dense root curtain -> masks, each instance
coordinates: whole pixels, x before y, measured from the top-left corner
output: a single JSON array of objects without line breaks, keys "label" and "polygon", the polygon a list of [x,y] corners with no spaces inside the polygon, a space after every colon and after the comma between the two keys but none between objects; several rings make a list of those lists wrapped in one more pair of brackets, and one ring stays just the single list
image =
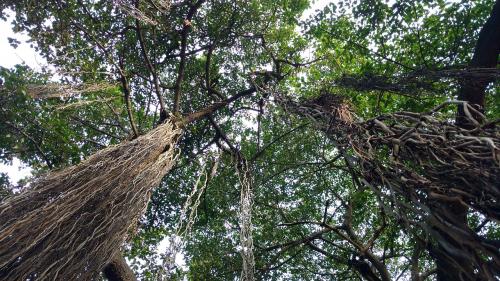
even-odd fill
[{"label": "dense root curtain", "polygon": [[[500,247],[498,241],[493,241],[472,231],[447,205],[458,204],[492,222],[497,224],[500,219],[500,138],[499,121],[480,123],[474,116],[484,116],[467,102],[457,101],[450,101],[443,104],[429,112],[418,113],[410,112],[398,112],[384,115],[365,121],[356,117],[342,97],[324,94],[317,99],[299,102],[284,96],[276,95],[276,100],[285,110],[308,118],[333,141],[346,160],[348,167],[356,181],[366,187],[370,187],[385,203],[386,209],[407,226],[418,226],[432,236],[439,247],[431,247],[432,254],[444,259],[461,280],[490,280],[500,277]],[[445,114],[440,113],[457,104],[463,107],[467,122],[471,124],[471,128],[464,128],[456,124]]]},{"label": "dense root curtain", "polygon": [[95,154],[80,164],[58,171],[52,172],[32,185],[31,189],[19,195],[6,200],[0,206],[0,280],[91,280],[112,259],[145,209],[150,196],[151,189],[158,185],[163,176],[172,168],[176,159],[176,143],[182,131],[172,122],[166,122],[147,134],[129,142],[107,148]]}]

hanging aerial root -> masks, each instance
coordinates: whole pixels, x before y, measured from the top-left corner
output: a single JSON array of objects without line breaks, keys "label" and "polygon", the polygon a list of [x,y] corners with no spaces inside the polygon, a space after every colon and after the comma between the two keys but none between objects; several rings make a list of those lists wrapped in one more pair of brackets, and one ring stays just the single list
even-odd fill
[{"label": "hanging aerial root", "polygon": [[205,169],[206,163],[206,159],[203,164],[199,174],[191,192],[188,196],[184,204],[177,222],[173,233],[169,238],[169,243],[165,253],[163,255],[162,265],[155,279],[158,281],[166,281],[171,280],[172,275],[176,269],[175,259],[177,254],[179,254],[184,246],[186,239],[189,235],[194,224],[197,219],[197,209],[201,202],[201,197],[204,193],[209,181],[217,172],[219,159],[216,155],[216,159],[213,163],[209,174]]},{"label": "hanging aerial root", "polygon": [[130,230],[144,212],[150,196],[151,189],[158,185],[163,176],[171,169],[176,160],[176,143],[182,131],[170,121],[159,126],[151,132],[132,141],[109,147],[93,155],[81,163],[59,171],[52,172],[32,184],[32,188],[23,193],[8,199],[0,204],[0,280],[91,280],[110,260],[123,243]]},{"label": "hanging aerial root", "polygon": [[236,168],[238,175],[241,189],[240,198],[239,222],[240,228],[240,236],[242,263],[241,280],[246,281],[254,281],[255,265],[253,250],[253,238],[252,231],[253,233],[252,216],[253,196],[252,183],[253,185],[252,176],[248,163],[245,159],[241,158],[240,163],[237,163]]}]

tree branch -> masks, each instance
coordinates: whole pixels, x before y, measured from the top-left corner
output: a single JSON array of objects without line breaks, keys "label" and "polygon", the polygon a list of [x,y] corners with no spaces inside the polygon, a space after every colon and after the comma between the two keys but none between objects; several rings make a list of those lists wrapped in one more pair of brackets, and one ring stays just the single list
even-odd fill
[{"label": "tree branch", "polygon": [[191,22],[192,18],[201,5],[206,1],[204,0],[198,0],[190,9],[183,23],[183,28],[181,32],[181,45],[180,56],[181,60],[179,65],[177,78],[174,90],[174,101],[173,114],[175,115],[179,114],[180,106],[181,84],[184,78],[186,59],[187,37],[191,26]]},{"label": "tree branch", "polygon": [[192,122],[203,118],[221,108],[243,97],[248,96],[256,92],[256,89],[253,85],[251,88],[244,90],[225,100],[224,101],[216,102],[211,105],[204,108],[199,111],[190,114],[182,118],[177,124],[181,126],[187,125]]},{"label": "tree branch", "polygon": [[137,127],[136,127],[132,111],[132,105],[130,97],[130,90],[129,85],[127,79],[124,75],[121,75],[120,80],[122,84],[126,106],[128,116],[132,131],[133,131],[134,138],[138,138],[139,134]]},{"label": "tree branch", "polygon": [[146,63],[147,67],[149,71],[153,77],[153,82],[155,90],[156,95],[158,99],[160,107],[160,116],[159,123],[162,123],[167,117],[167,113],[164,99],[161,92],[160,85],[156,69],[148,55],[146,47],[142,33],[139,19],[136,19],[136,32],[140,45],[142,54]]},{"label": "tree branch", "polygon": [[44,160],[47,165],[48,168],[52,170],[53,166],[47,155],[44,152],[38,142],[23,130],[10,122],[9,121],[5,121],[5,125],[6,124],[12,128],[17,131],[25,137],[32,142],[35,147],[36,151],[40,154],[41,158]]}]

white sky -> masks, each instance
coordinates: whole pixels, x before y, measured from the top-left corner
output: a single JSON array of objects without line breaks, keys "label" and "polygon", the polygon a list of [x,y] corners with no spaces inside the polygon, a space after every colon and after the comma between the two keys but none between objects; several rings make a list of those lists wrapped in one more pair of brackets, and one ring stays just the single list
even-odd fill
[{"label": "white sky", "polygon": [[[25,34],[19,33],[13,33],[11,23],[13,17],[9,17],[7,21],[0,20],[0,52],[2,59],[0,62],[0,66],[10,68],[17,64],[25,63],[27,65],[35,69],[40,69],[40,63],[44,62],[43,58],[42,58],[35,53],[34,49],[30,48],[29,43],[25,42],[30,38]],[[18,159],[14,158],[11,165],[0,164],[0,172],[7,173],[12,184],[17,184],[18,181],[30,175],[32,170],[28,168]],[[22,42],[17,49],[12,48],[8,41],[8,37],[14,38]]]},{"label": "white sky", "polygon": [[[13,18],[11,14],[7,21],[0,20],[0,54],[2,55],[2,59],[0,62],[0,66],[9,68],[15,66],[13,65],[24,63],[29,66],[36,69],[40,69],[41,64],[45,63],[45,60],[35,53],[34,49],[30,48],[30,44],[25,42],[29,39],[27,33],[14,33],[12,30],[11,22]],[[17,49],[12,48],[8,41],[8,37],[14,38],[22,42]]]}]

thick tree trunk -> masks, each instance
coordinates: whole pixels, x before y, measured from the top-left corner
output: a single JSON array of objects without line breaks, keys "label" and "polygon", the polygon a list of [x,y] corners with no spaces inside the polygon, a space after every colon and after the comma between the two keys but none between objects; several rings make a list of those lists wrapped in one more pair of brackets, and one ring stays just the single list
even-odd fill
[{"label": "thick tree trunk", "polygon": [[50,173],[45,177],[34,183],[30,190],[6,200],[0,204],[0,280],[91,280],[112,260],[114,253],[106,249],[119,249],[146,208],[152,188],[156,186],[175,163],[177,153],[175,145],[182,131],[172,122],[167,122],[148,133],[132,141],[113,146],[100,151],[78,165]]},{"label": "thick tree trunk", "polygon": [[252,87],[182,118],[174,118],[160,125],[150,132],[131,141],[107,148],[98,152],[79,164],[59,171],[52,172],[32,184],[32,188],[27,191],[0,203],[0,280],[89,280],[96,276],[113,258],[113,254],[102,249],[119,249],[130,232],[130,226],[134,225],[145,210],[151,191],[176,162],[177,156],[176,144],[182,133],[182,128],[187,124],[200,119],[231,103],[256,91],[256,87]]},{"label": "thick tree trunk", "polygon": [[[497,0],[487,21],[481,29],[471,62],[468,64],[472,68],[493,68],[497,67],[500,50],[500,0]],[[430,249],[431,254],[435,257],[437,268],[437,281],[444,281],[467,280],[464,276],[474,271],[474,265],[470,263],[467,259],[455,254],[465,250],[458,245],[451,244],[446,247],[440,244],[438,246]],[[481,112],[484,112],[485,102],[485,92],[489,83],[493,82],[493,79],[466,79],[462,83],[458,98],[471,104]],[[441,202],[439,207],[447,213],[454,215],[455,226],[466,232],[470,232],[467,221],[467,216],[468,208],[462,204]],[[470,126],[466,113],[463,106],[459,106],[457,114],[457,124],[465,128]],[[480,115],[471,113],[473,118],[480,122],[484,121]],[[460,270],[454,270],[454,268],[460,268]],[[458,246],[458,250],[453,248]]]},{"label": "thick tree trunk", "polygon": [[[472,68],[496,68],[498,64],[498,56],[500,52],[500,1],[497,0],[488,19],[482,28],[474,51],[473,57],[469,65]],[[466,101],[476,106],[480,111],[484,112],[485,100],[485,91],[489,83],[493,82],[493,77],[488,79],[466,79],[462,84],[458,97],[459,100]],[[463,106],[459,106],[457,118],[457,122],[465,126],[467,122]],[[480,121],[481,117],[479,116],[473,116]]]},{"label": "thick tree trunk", "polygon": [[110,281],[137,281],[133,271],[131,269],[126,262],[125,258],[123,256],[120,252],[117,252],[109,264],[104,267],[103,272],[104,276]]}]

